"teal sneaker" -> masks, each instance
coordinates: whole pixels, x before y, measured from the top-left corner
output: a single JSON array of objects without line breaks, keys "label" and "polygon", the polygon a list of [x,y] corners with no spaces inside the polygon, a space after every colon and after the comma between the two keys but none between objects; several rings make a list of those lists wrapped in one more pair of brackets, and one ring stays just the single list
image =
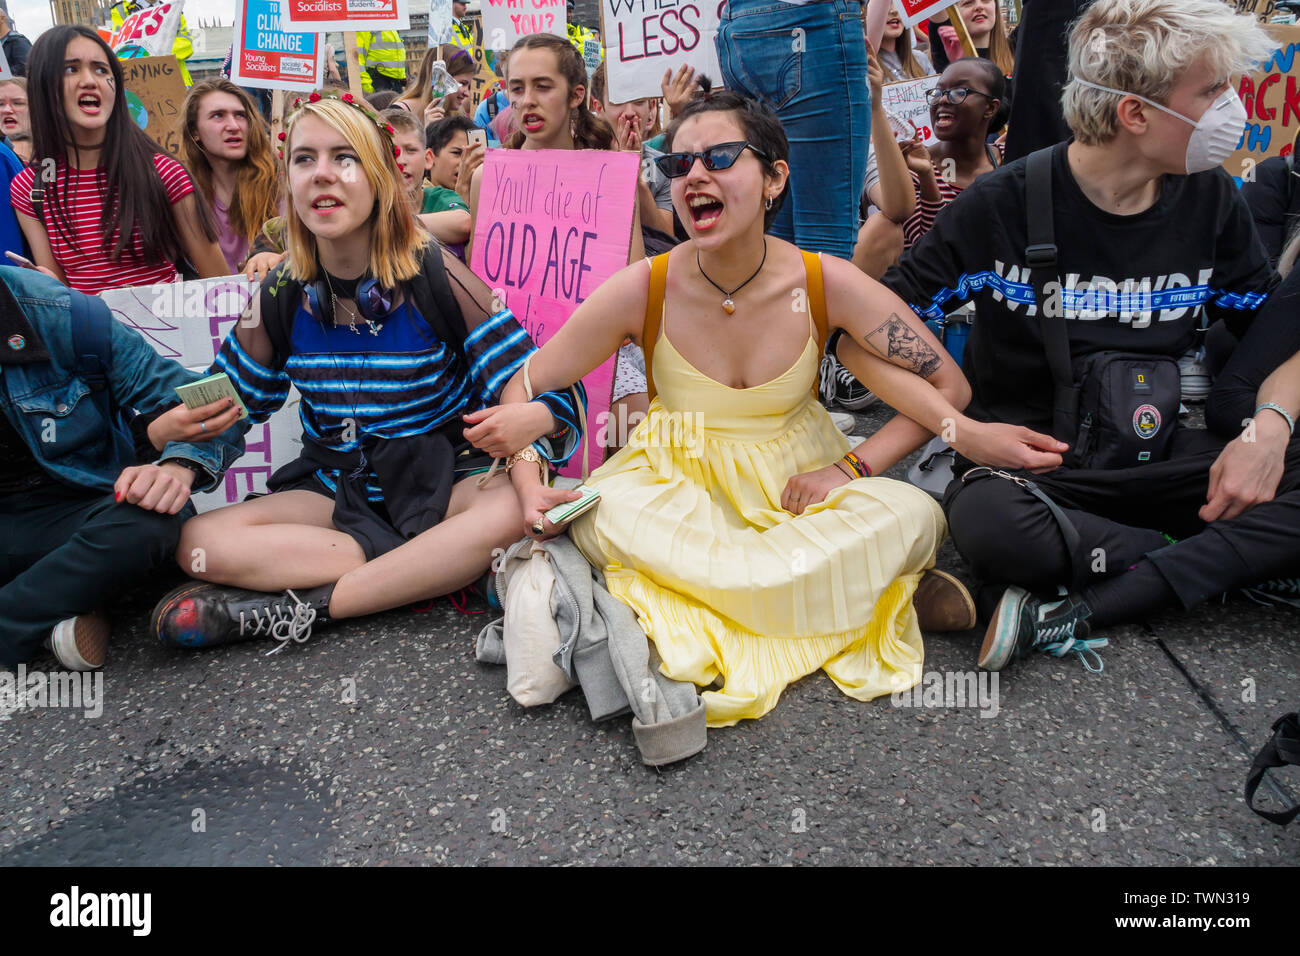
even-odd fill
[{"label": "teal sneaker", "polygon": [[1096,650],[1109,644],[1106,638],[1089,639],[1091,610],[1081,596],[1062,591],[1056,598],[1040,599],[1022,588],[1010,587],[1003,595],[993,615],[980,650],[978,665],[988,670],[1001,670],[1032,650],[1042,651],[1060,657],[1068,653],[1076,653],[1087,670],[1099,673],[1105,668]]}]

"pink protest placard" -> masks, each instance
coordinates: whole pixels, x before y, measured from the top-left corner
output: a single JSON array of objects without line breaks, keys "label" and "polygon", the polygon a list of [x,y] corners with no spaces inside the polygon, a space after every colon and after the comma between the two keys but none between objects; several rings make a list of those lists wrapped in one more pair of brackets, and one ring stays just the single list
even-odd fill
[{"label": "pink protest placard", "polygon": [[287,29],[318,32],[342,31],[405,30],[409,28],[408,0],[280,0],[282,16]]},{"label": "pink protest placard", "polygon": [[[470,266],[512,311],[539,348],[545,344],[595,288],[627,264],[640,159],[636,152],[495,149],[488,151],[482,175]],[[615,359],[613,355],[582,380],[588,396],[588,431],[586,436],[592,468],[603,460],[603,448],[594,438],[609,414]],[[581,450],[560,473],[567,475],[581,475]]]}]

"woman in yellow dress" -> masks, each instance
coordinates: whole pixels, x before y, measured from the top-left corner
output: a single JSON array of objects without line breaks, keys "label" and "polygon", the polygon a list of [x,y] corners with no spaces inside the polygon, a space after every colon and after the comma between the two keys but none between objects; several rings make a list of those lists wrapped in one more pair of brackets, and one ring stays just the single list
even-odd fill
[{"label": "woman in yellow dress", "polygon": [[[794,245],[765,235],[787,185],[789,151],[779,120],[766,108],[725,90],[692,103],[670,129],[660,167],[671,179],[674,206],[692,238],[656,261],[632,264],[595,290],[526,368],[534,393],[565,387],[598,366],[629,336],[647,351],[647,371],[658,396],[623,448],[590,477],[602,500],[568,529],[591,564],[604,570],[608,590],[635,610],[671,678],[714,686],[703,694],[710,727],[767,714],[789,683],[822,668],[845,693],[862,701],[909,687],[920,679],[924,650],[913,597],[947,530],[941,509],[927,494],[903,482],[858,475],[883,471],[914,449],[917,431],[899,418],[853,450],[815,398],[820,355],[816,317],[822,303],[829,329],[842,329],[840,360],[884,400],[926,429],[955,433],[954,446],[978,463],[1022,467],[1031,451],[1026,430],[978,423],[959,414],[970,393],[961,372],[904,303],[844,260],[803,255]],[[973,604],[952,577],[928,575],[924,597],[951,629],[974,626]],[[550,488],[523,503],[527,534],[542,538],[558,532],[541,511],[577,495]],[[521,371],[503,393],[506,402],[527,398]]]}]

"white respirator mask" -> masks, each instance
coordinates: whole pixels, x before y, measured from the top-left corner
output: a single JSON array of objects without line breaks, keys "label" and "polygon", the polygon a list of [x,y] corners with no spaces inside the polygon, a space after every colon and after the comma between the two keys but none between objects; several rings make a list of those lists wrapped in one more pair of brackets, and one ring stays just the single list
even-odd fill
[{"label": "white respirator mask", "polygon": [[1123,96],[1130,95],[1193,126],[1193,132],[1188,142],[1185,165],[1188,175],[1212,169],[1220,165],[1237,149],[1247,118],[1247,113],[1235,89],[1229,88],[1208,108],[1200,120],[1196,121],[1138,94],[1128,92],[1077,79],[1083,86]]}]

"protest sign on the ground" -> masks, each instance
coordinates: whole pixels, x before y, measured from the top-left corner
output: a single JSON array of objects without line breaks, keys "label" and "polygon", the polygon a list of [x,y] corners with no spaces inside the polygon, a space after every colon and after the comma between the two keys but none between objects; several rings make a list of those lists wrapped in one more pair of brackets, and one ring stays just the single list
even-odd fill
[{"label": "protest sign on the ground", "polygon": [[911,27],[923,20],[954,5],[958,0],[894,0],[899,10],[904,27]]},{"label": "protest sign on the ground", "polygon": [[[539,348],[554,335],[574,311],[601,283],[627,264],[640,160],[635,152],[534,150],[489,150],[483,168],[471,266],[521,322]],[[583,379],[588,399],[588,442],[593,467],[603,459],[603,448],[598,439],[607,430],[615,361],[612,357]],[[567,475],[581,474],[581,450],[560,473]]]},{"label": "protest sign on the ground", "polygon": [[408,0],[282,0],[282,19],[286,29],[313,32],[343,31],[404,30],[409,28]]},{"label": "protest sign on the ground", "polygon": [[1289,155],[1300,125],[1300,26],[1273,25],[1267,29],[1277,42],[1276,48],[1270,57],[1255,70],[1241,76],[1237,82],[1238,92],[1247,113],[1247,121],[1239,147],[1223,165],[1239,184],[1253,179],[1256,164],[1269,157]]},{"label": "protest sign on the ground", "polygon": [[175,56],[169,54],[164,56],[131,58],[120,61],[124,76],[124,94],[128,110],[133,121],[139,126],[172,157],[178,158],[180,154],[182,107],[187,92]]},{"label": "protest sign on the ground", "polygon": [[722,85],[715,41],[724,0],[686,0],[671,6],[662,6],[650,0],[600,0],[602,38],[605,46],[608,96],[611,102],[618,103],[661,95],[661,80],[668,69],[675,71],[684,64],[709,77],[717,88]]},{"label": "protest sign on the ground", "polygon": [[482,7],[483,34],[486,39],[485,46],[494,50],[511,48],[518,39],[533,33],[551,33],[562,37],[566,36],[567,16],[565,0],[483,0]]},{"label": "protest sign on the ground", "polygon": [[128,47],[140,48],[148,56],[159,56],[171,53],[179,29],[183,8],[183,0],[168,0],[127,16],[119,28],[110,35],[109,45],[117,53]]},{"label": "protest sign on the ground", "polygon": [[231,80],[237,85],[256,88],[310,91],[322,86],[324,69],[323,44],[321,36],[315,33],[286,32],[279,15],[280,0],[236,0]]},{"label": "protest sign on the ground", "polygon": [[925,91],[933,87],[938,78],[935,74],[915,79],[883,85],[881,93],[882,105],[889,117],[898,122],[901,131],[914,128],[921,133],[923,144],[928,147],[938,143],[932,127],[929,107],[925,97]]},{"label": "protest sign on the ground", "polygon": [[[139,333],[160,354],[196,371],[206,371],[211,365],[225,337],[239,319],[257,286],[240,275],[187,282],[104,290],[100,295],[116,319]],[[228,470],[221,485],[214,491],[193,496],[200,512],[240,501],[248,492],[266,492],[266,480],[274,470],[296,458],[301,449],[302,426],[298,414],[299,394],[292,389],[288,403],[264,424],[253,426],[246,436],[246,453]]]}]

